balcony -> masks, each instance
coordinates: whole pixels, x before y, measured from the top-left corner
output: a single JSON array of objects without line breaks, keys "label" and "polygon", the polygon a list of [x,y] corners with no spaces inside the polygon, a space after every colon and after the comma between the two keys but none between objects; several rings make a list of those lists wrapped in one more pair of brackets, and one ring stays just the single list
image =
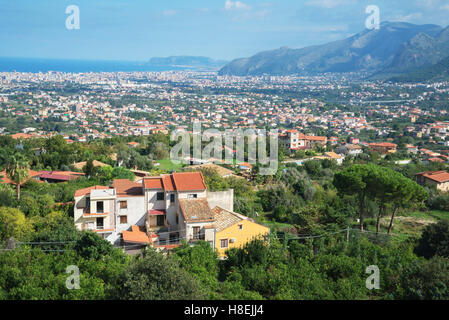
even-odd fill
[{"label": "balcony", "polygon": [[189,238],[188,241],[191,242],[204,241],[205,239],[205,234],[195,234]]},{"label": "balcony", "polygon": [[93,223],[84,223],[83,226],[83,230],[86,230],[98,233],[104,233],[116,231],[115,230],[112,226],[96,225]]},{"label": "balcony", "polygon": [[86,209],[84,210],[83,211],[83,217],[88,218],[105,217],[109,215],[109,212],[101,212],[91,213],[90,210]]}]

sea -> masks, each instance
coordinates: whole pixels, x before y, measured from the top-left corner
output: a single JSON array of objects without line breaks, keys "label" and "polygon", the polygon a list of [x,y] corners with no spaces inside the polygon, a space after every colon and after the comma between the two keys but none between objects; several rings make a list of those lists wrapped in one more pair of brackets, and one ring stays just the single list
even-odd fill
[{"label": "sea", "polygon": [[173,71],[186,70],[192,70],[188,67],[168,66],[158,66],[150,65],[146,62],[130,61],[114,61],[110,60],[106,61],[96,60],[75,60],[53,59],[23,58],[12,58],[0,57],[0,72],[16,72],[43,73],[51,71],[57,72],[74,73],[99,72],[135,72],[139,71],[144,72]]}]

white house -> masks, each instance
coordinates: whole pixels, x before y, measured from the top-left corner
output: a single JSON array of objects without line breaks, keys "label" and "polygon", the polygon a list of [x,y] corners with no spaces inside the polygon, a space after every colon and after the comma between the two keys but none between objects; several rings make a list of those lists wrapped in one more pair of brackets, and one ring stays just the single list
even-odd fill
[{"label": "white house", "polygon": [[124,179],[114,180],[111,186],[95,186],[75,191],[75,199],[74,218],[76,227],[80,230],[90,230],[99,234],[105,239],[114,244],[127,243],[140,243],[145,244],[154,242],[167,244],[179,242],[179,240],[184,239],[190,242],[201,240],[209,241],[215,247],[214,229],[210,227],[214,219],[211,209],[218,206],[232,212],[233,208],[233,190],[221,192],[207,192],[205,183],[201,172],[185,172],[168,174],[154,177],[144,177],[141,182],[134,182]]}]

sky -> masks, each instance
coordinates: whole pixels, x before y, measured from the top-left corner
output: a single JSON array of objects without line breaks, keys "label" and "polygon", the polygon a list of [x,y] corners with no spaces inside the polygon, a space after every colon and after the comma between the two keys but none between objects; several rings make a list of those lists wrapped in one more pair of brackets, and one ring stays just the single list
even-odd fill
[{"label": "sky", "polygon": [[[419,24],[431,23],[445,26],[449,25],[449,0],[234,0],[46,0],[0,0],[0,57],[15,57],[65,59],[146,61],[153,57],[180,55],[206,56],[216,59],[231,60],[235,58],[250,56],[258,52],[286,46],[294,48],[320,44],[348,37],[363,30],[368,16],[365,12],[367,5],[378,5],[381,21],[401,21]],[[80,29],[66,29],[66,8],[71,5],[77,5],[80,11]]]}]

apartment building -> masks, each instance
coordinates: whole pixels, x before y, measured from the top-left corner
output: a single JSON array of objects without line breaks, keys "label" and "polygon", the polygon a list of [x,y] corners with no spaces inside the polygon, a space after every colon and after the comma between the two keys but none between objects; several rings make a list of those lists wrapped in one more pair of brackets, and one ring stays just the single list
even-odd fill
[{"label": "apartment building", "polygon": [[[183,240],[193,243],[200,240],[207,241],[222,254],[230,243],[241,244],[258,235],[264,235],[269,232],[268,228],[254,223],[251,219],[233,212],[233,190],[218,192],[208,192],[201,172],[181,172],[152,177],[144,177],[141,182],[134,182],[124,179],[114,180],[111,186],[95,186],[75,191],[75,199],[74,218],[76,227],[80,230],[89,230],[97,233],[107,240],[116,245],[127,244],[137,244],[159,246],[168,246],[179,243]],[[239,240],[225,242],[223,237],[217,240],[217,234],[227,217],[238,217],[250,226],[244,229],[252,232],[240,232],[240,237],[231,238]],[[221,212],[228,212],[227,216]],[[227,226],[232,226],[228,221]]]}]

